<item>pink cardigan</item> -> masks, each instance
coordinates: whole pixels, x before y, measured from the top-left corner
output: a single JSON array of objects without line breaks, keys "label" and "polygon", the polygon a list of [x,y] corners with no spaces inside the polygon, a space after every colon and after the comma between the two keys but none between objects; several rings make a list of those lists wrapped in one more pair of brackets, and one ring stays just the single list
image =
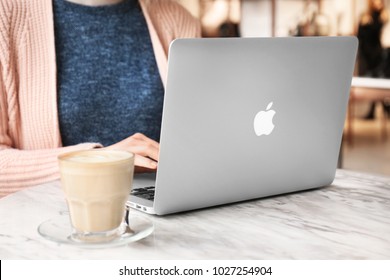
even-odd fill
[{"label": "pink cardigan", "polygon": [[[53,21],[52,0],[0,0],[0,197],[33,185],[39,184],[59,178],[57,157],[60,153],[99,147],[100,143],[84,143],[74,146],[62,147],[59,129],[57,109],[56,66]],[[167,73],[167,55],[170,42],[175,38],[192,37],[200,36],[200,28],[198,22],[178,4],[165,0],[139,0],[147,22],[159,71],[165,84]]]}]

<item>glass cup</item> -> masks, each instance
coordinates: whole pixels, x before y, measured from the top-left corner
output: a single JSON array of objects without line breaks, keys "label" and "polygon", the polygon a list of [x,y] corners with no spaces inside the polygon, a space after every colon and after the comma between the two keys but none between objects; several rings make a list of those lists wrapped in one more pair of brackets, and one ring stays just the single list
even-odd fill
[{"label": "glass cup", "polygon": [[96,149],[92,150],[73,152],[65,154],[59,156],[59,161],[61,180],[61,184],[64,191],[70,214],[72,229],[71,239],[82,242],[92,242],[97,243],[110,241],[120,236],[126,227],[123,225],[125,213],[125,205],[131,190],[134,170],[134,154],[125,151]]}]

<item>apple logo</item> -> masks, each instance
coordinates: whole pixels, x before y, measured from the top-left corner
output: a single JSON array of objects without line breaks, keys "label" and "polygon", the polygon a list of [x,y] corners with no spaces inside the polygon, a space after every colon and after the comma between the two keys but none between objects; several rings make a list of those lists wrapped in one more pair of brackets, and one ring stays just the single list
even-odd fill
[{"label": "apple logo", "polygon": [[274,110],[270,110],[274,102],[270,102],[267,107],[265,111],[261,111],[257,113],[254,119],[254,129],[257,136],[266,135],[268,135],[273,131],[274,127],[272,120],[276,112]]}]

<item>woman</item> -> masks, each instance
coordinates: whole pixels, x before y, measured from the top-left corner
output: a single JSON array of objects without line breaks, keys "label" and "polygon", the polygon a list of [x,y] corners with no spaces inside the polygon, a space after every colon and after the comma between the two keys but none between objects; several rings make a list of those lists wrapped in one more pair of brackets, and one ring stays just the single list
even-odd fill
[{"label": "woman", "polygon": [[122,149],[135,153],[136,172],[155,170],[157,166],[159,147],[158,141],[162,109],[163,89],[167,72],[167,55],[170,42],[176,38],[199,36],[200,30],[198,23],[179,4],[164,0],[0,0],[0,197],[33,185],[39,184],[59,178],[57,155],[66,152],[93,148]]},{"label": "woman", "polygon": [[[361,17],[358,28],[359,50],[359,75],[369,77],[381,77],[383,74],[383,66],[385,59],[384,54],[384,50],[381,43],[381,38],[383,26],[388,22],[388,14],[385,8],[382,0],[368,0],[368,10]],[[367,119],[374,119],[375,103],[373,103],[366,118]]]}]

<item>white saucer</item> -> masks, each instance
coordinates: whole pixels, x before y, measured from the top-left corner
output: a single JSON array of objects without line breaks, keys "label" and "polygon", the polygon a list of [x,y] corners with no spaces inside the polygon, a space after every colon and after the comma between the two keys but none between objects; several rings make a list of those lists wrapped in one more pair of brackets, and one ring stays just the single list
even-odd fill
[{"label": "white saucer", "polygon": [[125,245],[129,243],[137,241],[146,237],[152,233],[154,229],[153,225],[147,218],[141,217],[130,217],[130,227],[133,232],[131,233],[124,233],[119,237],[108,242],[100,243],[88,243],[84,242],[76,241],[71,238],[71,229],[70,220],[68,215],[61,215],[54,218],[45,221],[39,225],[37,230],[40,235],[48,240],[58,243],[63,244],[86,248],[106,248],[118,246]]}]

